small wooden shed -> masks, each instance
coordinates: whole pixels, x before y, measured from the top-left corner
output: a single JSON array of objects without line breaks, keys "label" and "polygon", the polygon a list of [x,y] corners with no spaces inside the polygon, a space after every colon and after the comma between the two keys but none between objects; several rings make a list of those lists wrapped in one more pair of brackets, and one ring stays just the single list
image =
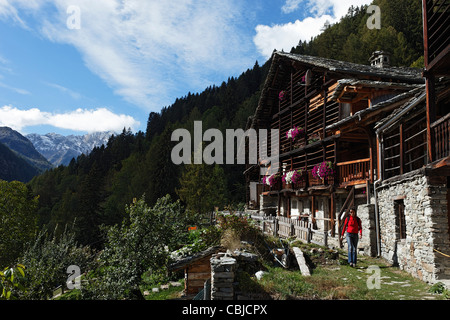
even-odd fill
[{"label": "small wooden shed", "polygon": [[184,257],[176,261],[169,266],[169,271],[176,271],[184,269],[185,281],[185,292],[186,296],[195,295],[203,289],[205,281],[211,278],[211,269],[210,260],[213,254],[220,252],[222,248],[219,246],[214,246],[216,247],[211,247],[203,251],[190,256]]}]

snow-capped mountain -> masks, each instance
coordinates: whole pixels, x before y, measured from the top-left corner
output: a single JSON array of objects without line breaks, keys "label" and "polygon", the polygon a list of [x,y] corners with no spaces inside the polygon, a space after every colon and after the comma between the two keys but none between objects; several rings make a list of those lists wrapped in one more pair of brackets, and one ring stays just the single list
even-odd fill
[{"label": "snow-capped mountain", "polygon": [[94,147],[98,147],[103,144],[106,145],[111,135],[115,134],[115,132],[109,131],[107,132],[98,132],[82,135],[73,135],[65,136],[54,133],[49,133],[44,135],[36,134],[28,134],[26,137],[33,143],[34,147],[54,165],[56,166],[63,165],[68,165],[73,158],[76,158],[83,153],[87,155],[91,152]]}]

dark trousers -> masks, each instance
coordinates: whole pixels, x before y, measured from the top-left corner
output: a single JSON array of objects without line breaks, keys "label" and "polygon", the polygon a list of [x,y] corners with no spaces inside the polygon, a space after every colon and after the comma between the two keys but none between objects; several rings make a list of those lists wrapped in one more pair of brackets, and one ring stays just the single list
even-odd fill
[{"label": "dark trousers", "polygon": [[347,231],[348,256],[348,261],[349,265],[351,263],[356,264],[357,262],[357,247],[359,238],[357,233],[349,233]]}]

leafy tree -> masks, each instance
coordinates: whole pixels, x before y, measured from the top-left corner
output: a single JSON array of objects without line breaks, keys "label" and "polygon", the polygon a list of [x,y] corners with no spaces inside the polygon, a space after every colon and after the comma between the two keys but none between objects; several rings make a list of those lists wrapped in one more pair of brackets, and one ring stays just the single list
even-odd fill
[{"label": "leafy tree", "polygon": [[82,288],[83,298],[88,299],[142,299],[139,287],[142,280],[142,275],[147,271],[156,271],[167,263],[170,251],[176,247],[179,239],[187,228],[185,211],[183,210],[179,201],[172,202],[169,195],[159,199],[153,207],[148,207],[143,196],[140,200],[134,201],[126,210],[128,217],[124,219],[121,225],[117,225],[106,228],[107,234],[107,241],[104,248],[99,257],[101,263],[100,268],[91,280],[90,285]]},{"label": "leafy tree", "polygon": [[65,228],[60,237],[53,236],[56,232],[51,234],[45,230],[40,231],[34,240],[29,244],[28,248],[20,260],[22,264],[27,266],[27,276],[24,284],[28,291],[19,294],[21,299],[34,300],[44,300],[52,296],[54,289],[60,285],[66,286],[66,282],[68,277],[67,268],[72,265],[77,265],[82,273],[86,272],[94,267],[94,252],[88,247],[79,245],[76,241],[74,232]]},{"label": "leafy tree", "polygon": [[21,182],[16,181],[8,182],[0,180],[0,265],[10,265],[22,254],[25,244],[32,239],[37,229],[37,218],[36,211],[38,203],[38,197],[33,197],[26,185]]},{"label": "leafy tree", "polygon": [[11,267],[7,267],[2,271],[0,271],[0,300],[14,300],[18,298],[14,292],[19,290],[26,291],[22,284],[23,280],[25,276],[25,266],[19,264],[16,265]]}]

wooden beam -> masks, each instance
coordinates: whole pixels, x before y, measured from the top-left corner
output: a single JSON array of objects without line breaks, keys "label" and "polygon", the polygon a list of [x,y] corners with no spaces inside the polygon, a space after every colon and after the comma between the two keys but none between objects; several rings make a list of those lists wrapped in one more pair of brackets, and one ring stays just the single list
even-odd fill
[{"label": "wooden beam", "polygon": [[315,222],[315,197],[313,194],[311,197],[311,213],[313,225]]},{"label": "wooden beam", "polygon": [[336,195],[334,191],[333,191],[330,198],[330,210],[331,228],[331,236],[335,237],[335,217],[336,203],[335,199]]},{"label": "wooden beam", "polygon": [[435,96],[435,92],[434,75],[428,73],[428,77],[426,79],[426,89],[427,93],[426,98],[426,104],[427,126],[427,140],[428,148],[427,146],[428,163],[432,163],[434,161],[433,152],[433,142],[431,128],[431,123],[435,122],[436,118]]},{"label": "wooden beam", "polygon": [[399,141],[400,139],[400,152],[399,150],[400,156],[400,174],[403,174],[403,123],[401,123],[399,127],[399,132],[400,136]]},{"label": "wooden beam", "polygon": [[322,123],[323,131],[323,138],[327,137],[326,136],[326,129],[325,131],[326,125],[326,115],[327,97],[327,92],[326,87],[323,92],[324,96],[323,109],[323,125]]},{"label": "wooden beam", "polygon": [[341,133],[340,140],[343,141],[366,141],[367,139],[363,133]]},{"label": "wooden beam", "polygon": [[370,161],[370,158],[366,158],[364,159],[360,159],[354,160],[338,163],[335,165],[340,166],[349,164],[360,163]]},{"label": "wooden beam", "polygon": [[358,94],[355,98],[349,99],[343,99],[341,98],[337,100],[338,102],[343,103],[355,103],[360,101],[365,98],[369,98],[369,94],[367,93],[363,93],[365,94]]}]

